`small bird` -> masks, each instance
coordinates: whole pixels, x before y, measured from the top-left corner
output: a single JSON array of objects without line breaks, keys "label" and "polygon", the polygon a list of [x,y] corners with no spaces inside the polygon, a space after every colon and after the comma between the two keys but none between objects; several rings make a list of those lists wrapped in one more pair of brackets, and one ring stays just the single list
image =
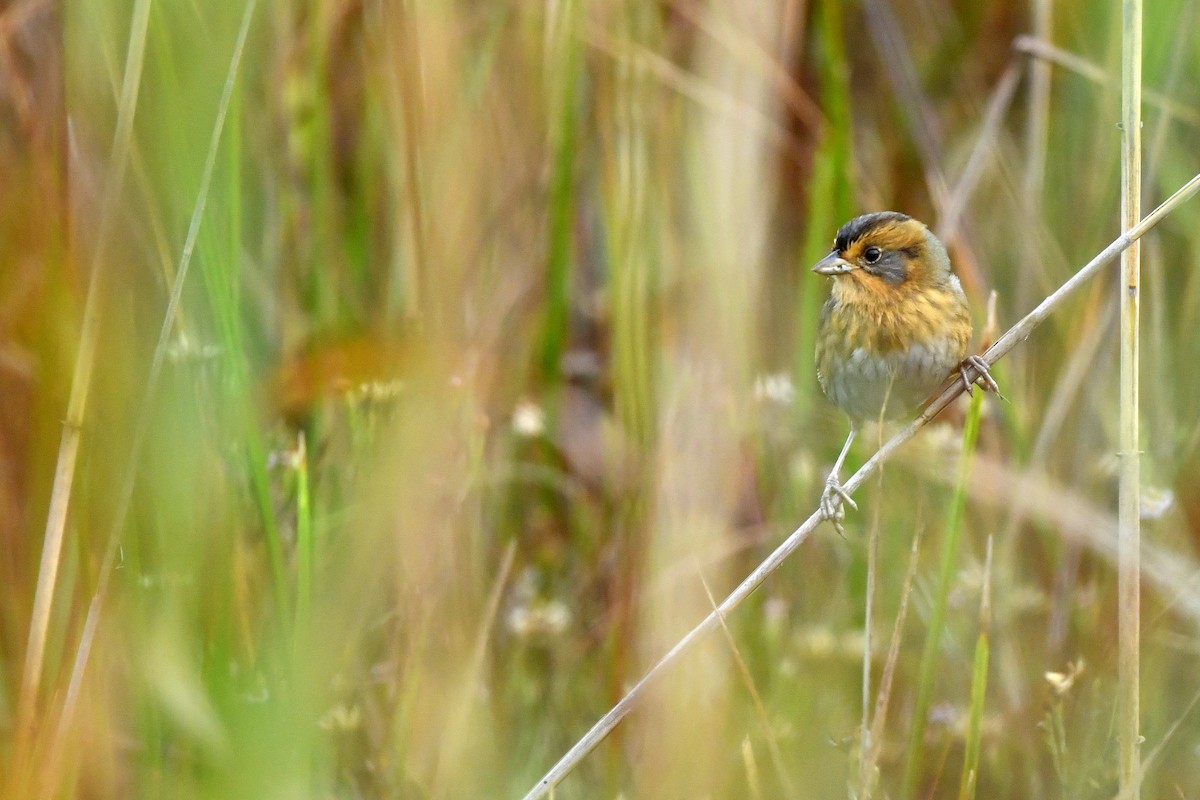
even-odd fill
[{"label": "small bird", "polygon": [[826,397],[850,417],[850,432],[825,485],[820,510],[843,536],[844,502],[857,510],[857,506],[839,483],[838,474],[861,422],[873,419],[893,419],[912,411],[956,371],[969,393],[974,381],[988,391],[999,392],[983,358],[966,354],[972,331],[970,311],[958,277],[953,274],[945,246],[922,222],[900,213],[889,211],[859,215],[838,230],[831,252],[813,267],[813,272],[833,278],[832,291],[822,310],[816,342],[817,378]]}]

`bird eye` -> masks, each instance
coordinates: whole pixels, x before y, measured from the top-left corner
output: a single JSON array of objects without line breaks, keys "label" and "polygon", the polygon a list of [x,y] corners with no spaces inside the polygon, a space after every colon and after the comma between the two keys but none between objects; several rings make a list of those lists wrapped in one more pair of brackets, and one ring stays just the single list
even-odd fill
[{"label": "bird eye", "polygon": [[873,264],[879,261],[882,254],[882,251],[877,247],[872,246],[864,249],[863,256],[867,263]]}]

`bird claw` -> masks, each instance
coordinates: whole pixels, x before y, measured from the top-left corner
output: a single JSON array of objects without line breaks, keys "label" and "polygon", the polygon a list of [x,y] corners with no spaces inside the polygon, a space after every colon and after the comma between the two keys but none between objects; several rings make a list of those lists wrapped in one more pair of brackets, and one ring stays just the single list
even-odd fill
[{"label": "bird claw", "polygon": [[843,523],[845,518],[845,504],[858,511],[858,505],[832,474],[826,481],[825,488],[820,499],[820,510],[823,518],[829,521],[841,537],[845,539],[845,531]]},{"label": "bird claw", "polygon": [[[998,384],[991,375],[989,365],[981,356],[973,355],[964,359],[959,366],[959,372],[967,395],[973,396],[973,384],[978,383],[985,391],[989,391],[1001,396]],[[973,367],[978,373],[974,381],[969,378],[968,367]]]}]

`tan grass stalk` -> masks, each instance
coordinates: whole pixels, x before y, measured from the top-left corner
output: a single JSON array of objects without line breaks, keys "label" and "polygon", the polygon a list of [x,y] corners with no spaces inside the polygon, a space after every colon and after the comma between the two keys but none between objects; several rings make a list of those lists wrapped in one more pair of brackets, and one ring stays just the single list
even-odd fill
[{"label": "tan grass stalk", "polygon": [[435,772],[438,782],[434,796],[447,796],[451,790],[444,784],[445,776],[454,773],[457,765],[468,752],[473,723],[477,723],[478,687],[484,685],[488,643],[495,634],[505,590],[509,585],[516,552],[516,542],[511,540],[503,552],[486,605],[480,619],[468,666],[458,687],[458,694],[447,708],[447,722],[443,738],[444,746],[438,751],[439,767]]},{"label": "tan grass stalk", "polygon": [[[823,520],[819,510],[813,513],[729,594],[721,604],[683,637],[528,791],[525,800],[544,797],[592,751],[635,707],[649,684],[666,672],[675,661],[699,639],[713,630],[755,590],[807,539]],[[1200,191],[1200,174],[1197,174],[1157,208],[1110,244],[996,341],[982,357],[992,366],[1031,335],[1033,330],[1080,288],[1182,203]],[[924,411],[890,439],[843,485],[851,495],[886,461],[939,413],[963,392],[962,381],[951,384],[926,407]]]},{"label": "tan grass stalk", "polygon": [[863,800],[870,800],[877,786],[878,778],[878,761],[882,748],[883,736],[895,673],[897,666],[904,627],[918,563],[921,532],[918,527],[913,533],[908,564],[901,590],[901,600],[894,622],[889,647],[876,698],[869,739],[870,745],[862,759],[860,767],[860,778],[859,797]]},{"label": "tan grass stalk", "polygon": [[[1121,258],[1120,307],[1120,463],[1118,513],[1118,736],[1120,744],[1120,785],[1123,793],[1134,800],[1140,796],[1140,579],[1139,331],[1140,300],[1140,245],[1134,241]],[[1134,225],[1140,216],[1141,174],[1141,110],[1142,0],[1122,0],[1122,191],[1121,220],[1123,229]]]},{"label": "tan grass stalk", "polygon": [[109,235],[122,195],[132,141],[133,127],[143,66],[151,1],[138,0],[132,15],[124,76],[117,111],[117,118],[102,199],[99,226],[90,264],[90,275],[72,383],[54,477],[28,639],[18,705],[18,740],[23,741],[32,734],[43,670],[48,631],[76,465],[96,354]]},{"label": "tan grass stalk", "polygon": [[[137,465],[147,432],[148,420],[144,414],[134,430],[127,470],[121,486],[95,588],[86,616],[48,757],[51,764],[60,756],[81,690],[97,632],[109,582],[116,566],[121,536],[132,501]],[[147,412],[152,404],[171,333],[174,328],[185,282],[200,230],[224,125],[257,0],[250,0],[245,9],[217,112],[196,200],[162,324],[141,400],[143,410]],[[45,773],[51,777],[43,791],[45,797],[52,796],[58,769],[47,769]],[[144,42],[146,21],[135,14],[135,23],[142,23],[141,37]],[[147,14],[150,0],[145,0]],[[118,198],[112,198],[112,205],[116,205]],[[104,208],[110,206],[108,197]]]},{"label": "tan grass stalk", "polygon": [[[786,766],[776,732],[771,722],[749,667],[723,617],[718,614],[722,633],[732,655],[741,680],[749,695],[763,730],[764,737],[772,763],[783,789],[788,797],[796,797],[796,792]],[[704,578],[701,566],[697,561],[695,567],[707,597],[715,613],[719,611],[710,586]]]},{"label": "tan grass stalk", "polygon": [[[861,716],[858,749],[859,772],[858,781],[863,790],[862,797],[869,798],[869,780],[874,762],[869,758],[874,749],[874,733],[871,723],[870,707],[871,691],[871,678],[874,644],[872,635],[874,619],[875,596],[878,586],[877,574],[882,504],[876,503],[872,510],[872,519],[868,530],[866,543],[867,557],[867,571],[864,595],[862,672],[861,683]],[[884,471],[880,469],[877,475],[876,486],[876,497],[882,497]],[[884,429],[882,425],[877,428],[880,439],[877,443],[877,448],[882,445],[881,439]]]}]

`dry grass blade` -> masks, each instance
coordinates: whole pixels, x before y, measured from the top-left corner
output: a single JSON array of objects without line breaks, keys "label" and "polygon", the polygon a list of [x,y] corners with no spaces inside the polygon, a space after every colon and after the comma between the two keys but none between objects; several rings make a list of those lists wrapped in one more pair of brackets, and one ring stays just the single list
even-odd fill
[{"label": "dry grass blade", "polygon": [[[868,760],[868,754],[873,750],[875,742],[870,714],[871,680],[874,647],[873,634],[875,597],[878,586],[877,576],[882,506],[877,503],[872,510],[872,519],[867,535],[867,572],[864,593],[861,713],[859,738],[860,786],[868,787],[868,777],[873,771],[874,762]],[[877,496],[883,497],[883,469],[877,473],[876,490]],[[882,436],[883,429],[880,425],[878,436]]]},{"label": "dry grass blade", "polygon": [[901,599],[894,623],[887,656],[881,677],[870,728],[870,745],[866,750],[860,772],[860,795],[863,800],[869,800],[873,792],[879,756],[882,749],[883,736],[900,650],[908,608],[919,559],[921,535],[918,529],[912,539],[908,563],[901,593]]},{"label": "dry grass blade", "polygon": [[[1055,529],[1064,541],[1084,547],[1107,563],[1115,566],[1118,560],[1117,519],[1109,510],[1100,508],[1083,495],[1044,472],[1026,474],[992,458],[979,456],[973,468],[968,489],[972,502],[986,508],[1004,509],[1021,496],[1030,513]],[[1200,629],[1200,592],[1194,583],[1200,564],[1185,554],[1146,542],[1142,548],[1142,575],[1147,587],[1170,601],[1176,613],[1185,617],[1193,627]],[[945,481],[944,476],[933,476]]]},{"label": "dry grass blade", "polygon": [[906,40],[890,5],[880,0],[869,0],[864,6],[869,30],[877,52],[888,54],[888,61],[885,73],[892,83],[899,102],[899,107],[907,121],[914,141],[919,151],[932,198],[937,208],[944,209],[948,195],[947,183],[940,165],[943,143],[938,124],[921,89],[919,77]]},{"label": "dry grass blade", "polygon": [[1138,782],[1133,784],[1128,788],[1121,791],[1113,800],[1132,800],[1136,795],[1140,782],[1147,769],[1156,762],[1169,742],[1173,739],[1185,720],[1200,703],[1200,692],[1196,692],[1159,741],[1142,762],[1140,771],[1137,776]]},{"label": "dry grass blade", "polygon": [[[1028,103],[1028,116],[1025,141],[1025,170],[1022,181],[1024,198],[1031,209],[1036,209],[1041,196],[1044,181],[1050,104],[1051,75],[1050,64],[1040,59],[1030,64]],[[1051,37],[1052,17],[1050,0],[1036,0],[1033,4],[1033,29],[1036,40],[1049,41]]]},{"label": "dry grass blade", "polygon": [[654,76],[664,85],[702,108],[708,109],[742,125],[755,134],[783,149],[794,157],[802,158],[805,154],[794,134],[762,111],[740,98],[713,86],[664,57],[633,42],[617,39],[602,30],[593,28],[587,31],[588,45],[616,60],[633,64]]},{"label": "dry grass blade", "polygon": [[[200,186],[152,361],[144,388],[141,408],[148,411],[152,404],[200,228],[229,106],[257,0],[251,0],[246,5],[215,119]],[[145,439],[148,420],[144,415],[135,428],[127,472],[123,481],[96,587],[85,620],[50,754],[52,760],[62,749],[66,732],[72,718],[98,627],[108,586],[119,552],[120,538],[132,500],[139,457]]]},{"label": "dry grass blade", "polygon": [[70,395],[53,485],[26,653],[17,718],[22,738],[31,735],[42,674],[48,630],[75,470],[95,360],[110,229],[122,195],[131,146],[151,5],[150,0],[140,0],[135,6],[131,22],[125,70],[118,107],[117,120],[104,188],[100,222],[90,264],[90,277]]},{"label": "dry grass blade", "polygon": [[1003,125],[1004,119],[1014,97],[1020,75],[1018,65],[1010,64],[997,83],[988,102],[980,132],[963,172],[948,197],[936,231],[937,235],[944,241],[950,241],[956,233],[970,197],[982,174],[986,156],[996,149],[996,143]]},{"label": "dry grass blade", "polygon": [[752,40],[745,40],[732,34],[728,28],[712,19],[712,11],[699,5],[681,4],[676,7],[679,14],[694,24],[737,58],[763,72],[778,91],[782,101],[789,110],[808,125],[816,128],[829,123],[823,111],[804,88],[798,84],[781,63],[759,43]]},{"label": "dry grass blade", "polygon": [[[1018,52],[1022,52],[1064,68],[1094,83],[1114,90],[1119,88],[1119,82],[1098,65],[1082,57],[1034,37],[1022,35],[1015,38],[1013,45]],[[1143,94],[1146,102],[1194,128],[1200,128],[1200,111],[1152,89],[1144,89]]]},{"label": "dry grass blade", "polygon": [[[796,792],[786,768],[779,742],[760,694],[754,682],[754,678],[727,625],[724,617],[720,617],[720,627],[737,667],[739,675],[750,696],[756,713],[763,728],[773,767],[788,796],[795,796]],[[716,600],[707,581],[704,578],[698,562],[695,567],[712,608],[717,609]]]}]

